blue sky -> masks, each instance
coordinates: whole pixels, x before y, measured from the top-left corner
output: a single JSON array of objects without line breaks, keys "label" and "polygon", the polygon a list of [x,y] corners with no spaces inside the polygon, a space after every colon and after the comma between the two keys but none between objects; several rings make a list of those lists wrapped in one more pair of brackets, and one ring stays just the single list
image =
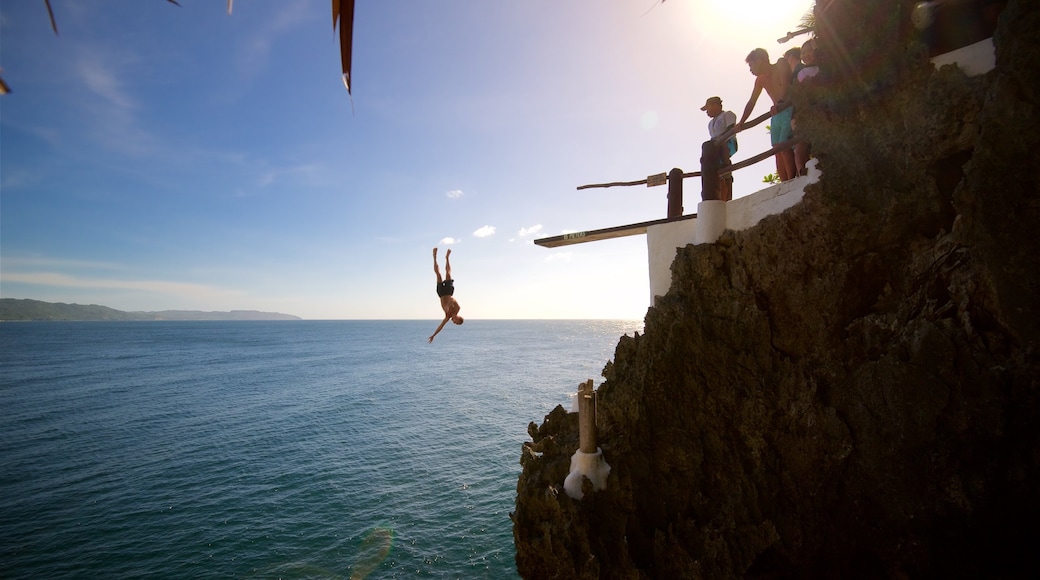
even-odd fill
[{"label": "blue sky", "polygon": [[[358,0],[355,19],[352,102],[343,86],[329,0],[240,0],[229,17],[223,0],[181,0],[181,8],[160,0],[52,0],[60,35],[53,35],[43,0],[0,3],[0,67],[12,93],[0,97],[0,297],[111,306],[123,310],[258,310],[284,312],[310,319],[440,319],[430,255],[432,247],[451,248],[458,298],[466,318],[642,318],[649,303],[649,279],[644,235],[552,249],[532,245],[534,238],[663,218],[667,207],[665,186],[575,190],[582,184],[635,180],[676,167],[695,171],[708,119],[698,108],[713,94],[740,117],[754,84],[743,58],[758,45],[776,57],[805,38],[781,45],[775,40],[796,27],[811,1],[671,0],[653,6],[652,0],[424,0]],[[761,177],[775,169],[771,159],[736,174],[735,198],[762,188]],[[769,148],[764,128],[742,132],[739,159]],[[685,212],[696,212],[700,182],[687,179]],[[753,116],[769,110],[764,94]]]}]

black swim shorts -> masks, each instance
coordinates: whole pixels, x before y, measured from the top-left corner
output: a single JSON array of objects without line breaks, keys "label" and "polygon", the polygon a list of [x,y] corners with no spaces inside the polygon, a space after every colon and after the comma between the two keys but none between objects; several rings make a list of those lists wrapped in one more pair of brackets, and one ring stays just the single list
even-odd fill
[{"label": "black swim shorts", "polygon": [[449,296],[453,296],[454,290],[453,279],[447,279],[442,282],[437,284],[437,288],[436,288],[438,297]]}]

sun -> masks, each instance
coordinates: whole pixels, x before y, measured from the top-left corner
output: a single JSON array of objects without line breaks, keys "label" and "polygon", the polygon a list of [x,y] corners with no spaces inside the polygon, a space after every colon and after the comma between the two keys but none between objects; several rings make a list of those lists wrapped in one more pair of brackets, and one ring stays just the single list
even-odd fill
[{"label": "sun", "polygon": [[694,4],[707,5],[708,9],[726,23],[727,31],[739,36],[748,36],[769,31],[779,36],[800,27],[801,19],[813,9],[814,0],[781,0],[775,1],[759,0],[694,0]]}]

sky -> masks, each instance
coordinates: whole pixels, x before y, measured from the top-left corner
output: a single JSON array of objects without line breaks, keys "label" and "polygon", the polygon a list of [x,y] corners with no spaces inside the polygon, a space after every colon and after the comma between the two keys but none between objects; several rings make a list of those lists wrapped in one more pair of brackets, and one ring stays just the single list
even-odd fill
[{"label": "sky", "polygon": [[[59,34],[53,33],[43,0],[4,0],[0,2],[0,68],[12,92],[0,97],[0,297],[107,306],[121,310],[262,310],[313,319],[442,319],[434,288],[431,248],[451,249],[457,298],[467,319],[643,319],[650,301],[646,238],[640,235],[549,249],[532,244],[536,238],[665,218],[667,186],[576,190],[580,185],[641,179],[676,168],[696,172],[709,118],[699,108],[715,94],[740,117],[755,82],[743,59],[758,46],[775,59],[805,37],[781,45],[776,40],[796,28],[812,1],[655,0],[357,0],[354,26],[352,96],[344,88],[329,0],[238,0],[229,16],[222,0],[180,0],[180,7],[162,0],[51,0]],[[734,198],[758,191],[776,164],[770,159],[736,173]],[[740,134],[737,161],[770,148],[763,124]],[[685,180],[685,213],[695,213],[701,184],[697,178]],[[769,111],[768,96],[761,96],[751,118]]]}]

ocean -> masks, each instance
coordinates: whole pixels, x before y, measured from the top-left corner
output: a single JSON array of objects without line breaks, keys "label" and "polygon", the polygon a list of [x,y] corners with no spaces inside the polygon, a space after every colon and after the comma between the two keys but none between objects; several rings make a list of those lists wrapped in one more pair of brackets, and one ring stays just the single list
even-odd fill
[{"label": "ocean", "polygon": [[432,344],[426,344],[438,321],[120,322],[0,323],[0,578],[495,578],[516,578],[510,511],[514,509],[521,448],[530,421],[538,424],[558,404],[570,409],[570,394],[589,377],[597,384],[620,336],[642,330],[642,321],[467,321],[462,327],[447,326]]}]

